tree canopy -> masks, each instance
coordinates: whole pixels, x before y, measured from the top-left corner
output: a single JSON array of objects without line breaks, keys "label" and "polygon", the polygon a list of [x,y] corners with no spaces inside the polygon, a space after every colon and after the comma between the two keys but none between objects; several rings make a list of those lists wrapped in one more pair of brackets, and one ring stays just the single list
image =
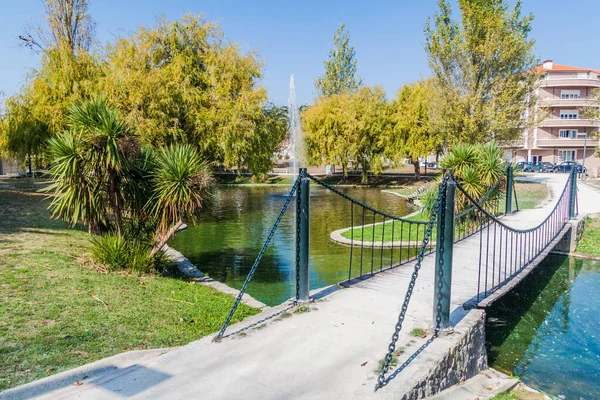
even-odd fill
[{"label": "tree canopy", "polygon": [[349,32],[345,29],[345,24],[341,24],[336,31],[333,38],[333,46],[330,51],[328,59],[325,62],[325,72],[323,76],[317,78],[315,84],[317,91],[317,96],[325,96],[338,95],[347,91],[351,93],[355,91],[362,86],[362,79],[357,76],[357,66],[356,53],[353,46],[350,45],[350,41]]},{"label": "tree canopy", "polygon": [[441,152],[443,148],[443,138],[432,121],[433,103],[433,82],[429,80],[406,85],[400,89],[392,105],[393,115],[392,113],[393,131],[385,138],[386,146],[386,155],[394,161],[398,161],[402,158],[407,158],[412,162],[415,169],[416,178],[420,179],[419,157]]},{"label": "tree canopy", "polygon": [[53,39],[43,48],[40,68],[30,73],[28,80],[19,93],[7,101],[7,113],[23,113],[17,109],[25,107],[32,120],[41,122],[52,136],[61,133],[69,124],[69,108],[72,104],[102,95],[119,110],[126,125],[135,129],[139,142],[157,147],[177,143],[189,144],[197,150],[200,156],[215,167],[246,168],[256,175],[266,174],[271,168],[273,155],[287,132],[287,124],[282,123],[284,109],[267,103],[266,89],[259,85],[263,66],[256,53],[242,51],[237,44],[228,42],[218,25],[205,21],[201,16],[188,15],[177,21],[159,20],[154,28],[141,27],[130,36],[120,37],[103,52],[88,52],[93,25],[87,11],[87,0],[49,0],[47,8],[48,20]]},{"label": "tree canopy", "polygon": [[377,173],[381,172],[383,163],[383,138],[389,133],[390,125],[389,109],[382,87],[363,87],[353,94],[347,92],[318,99],[313,106],[307,108],[302,116],[306,142],[309,156],[309,163],[318,165],[322,163],[342,165],[344,176],[347,176],[349,164],[362,170],[362,181],[366,182],[369,170]]},{"label": "tree canopy", "polygon": [[462,17],[456,22],[452,17],[452,11],[448,0],[439,0],[439,12],[427,22],[425,30],[425,48],[428,54],[429,64],[436,79],[436,121],[450,144],[461,141],[473,143],[495,139],[501,142],[518,139],[527,123],[523,118],[524,112],[535,103],[533,97],[537,75],[531,72],[539,62],[534,53],[534,40],[528,37],[531,27],[532,15],[523,16],[519,0],[511,10],[506,0],[457,0]]}]

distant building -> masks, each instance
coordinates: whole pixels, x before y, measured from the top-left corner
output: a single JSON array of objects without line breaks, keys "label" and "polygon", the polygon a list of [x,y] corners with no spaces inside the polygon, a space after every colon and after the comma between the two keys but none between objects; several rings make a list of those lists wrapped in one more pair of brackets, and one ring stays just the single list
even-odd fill
[{"label": "distant building", "polygon": [[0,158],[0,175],[18,176],[24,174],[25,172],[18,160],[5,158]]},{"label": "distant building", "polygon": [[537,68],[544,74],[540,80],[537,92],[538,102],[535,112],[541,115],[542,110],[546,110],[548,116],[532,129],[525,132],[521,141],[517,142],[509,148],[506,155],[509,160],[538,162],[545,161],[556,163],[567,161],[585,162],[585,166],[591,176],[597,176],[600,168],[600,160],[595,154],[595,150],[599,143],[598,139],[589,136],[593,131],[597,131],[600,125],[594,121],[583,117],[581,111],[587,107],[593,106],[589,98],[593,90],[600,87],[600,70],[556,64],[550,59]]}]

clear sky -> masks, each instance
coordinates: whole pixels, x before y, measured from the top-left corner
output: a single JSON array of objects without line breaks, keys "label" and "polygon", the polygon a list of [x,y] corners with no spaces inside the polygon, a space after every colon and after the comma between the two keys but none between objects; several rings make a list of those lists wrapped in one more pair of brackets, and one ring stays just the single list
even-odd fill
[{"label": "clear sky", "polygon": [[[114,37],[132,32],[140,25],[152,26],[160,13],[170,19],[176,19],[186,13],[203,13],[208,19],[221,25],[228,39],[239,43],[243,49],[257,49],[264,64],[263,84],[267,89],[271,100],[278,104],[287,104],[289,77],[294,72],[299,103],[310,103],[313,97],[315,77],[323,73],[323,63],[327,56],[335,29],[343,21],[351,33],[351,41],[357,52],[358,70],[366,85],[382,85],[391,98],[403,84],[430,75],[423,46],[423,27],[428,16],[433,15],[437,7],[435,0],[300,0],[285,1],[265,0],[89,0],[91,14],[97,24],[97,36],[100,43],[112,41]],[[524,11],[535,13],[532,36],[536,39],[538,56],[543,59],[551,58],[558,63],[600,69],[600,45],[598,41],[600,6],[600,0],[524,0]],[[10,96],[23,84],[26,73],[39,62],[39,56],[19,46],[17,37],[28,23],[43,22],[43,0],[0,0],[0,91]]]}]

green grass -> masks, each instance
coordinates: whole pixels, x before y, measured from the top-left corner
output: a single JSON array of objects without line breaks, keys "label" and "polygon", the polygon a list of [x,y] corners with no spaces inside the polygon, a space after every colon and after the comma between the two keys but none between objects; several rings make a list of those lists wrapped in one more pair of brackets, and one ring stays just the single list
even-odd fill
[{"label": "green grass", "polygon": [[577,252],[593,255],[600,256],[600,220],[597,218],[588,217],[581,237],[578,243],[577,248]]},{"label": "green grass", "polygon": [[[383,240],[387,242],[392,241],[392,235],[394,241],[422,241],[426,225],[419,225],[417,230],[417,224],[401,223],[397,221],[393,224],[393,236],[392,233],[392,222],[388,221],[385,225],[385,231],[382,223],[374,226],[368,226],[363,229],[358,228],[341,233],[344,238],[360,241],[363,239],[363,231],[364,229],[364,241],[372,241],[379,242]],[[522,210],[534,208],[541,204],[548,196],[547,185],[538,183],[516,183],[516,189],[519,208]],[[421,212],[406,219],[413,221],[423,221],[428,222],[428,216]],[[432,241],[435,241],[436,231],[435,226],[432,233]],[[504,211],[503,204],[499,209]],[[517,207],[513,201],[513,208]]]},{"label": "green grass", "polygon": [[426,332],[424,329],[420,328],[415,328],[410,332],[411,336],[418,337],[424,337],[426,336]]},{"label": "green grass", "polygon": [[[426,228],[426,224],[418,224],[396,221],[393,223],[389,220],[385,225],[385,230],[382,224],[371,226],[367,226],[363,229],[358,228],[341,233],[343,237],[360,241],[363,239],[363,231],[364,229],[364,241],[374,241],[378,242],[384,239],[384,241],[392,241],[392,235],[395,242],[400,241],[409,241],[422,240]],[[427,215],[424,213],[419,213],[407,218],[409,221],[427,221]],[[435,227],[431,238],[435,238]],[[393,236],[392,233],[392,225],[393,227]]]},{"label": "green grass", "polygon": [[[536,208],[538,206],[548,197],[548,190],[546,185],[539,183],[519,182],[515,184],[516,193],[519,209],[523,210]],[[516,205],[513,200],[513,209],[516,209]]]},{"label": "green grass", "polygon": [[[185,280],[178,276],[133,275],[124,273],[102,273],[89,259],[90,238],[86,232],[67,228],[62,222],[49,219],[48,202],[42,195],[31,192],[0,190],[0,301],[0,390],[8,388],[128,350],[157,348],[183,345],[218,330],[231,306],[234,299],[211,288]],[[240,320],[259,311],[241,304],[234,321]]]},{"label": "green grass", "polygon": [[545,398],[543,394],[529,391],[516,388],[518,389],[512,389],[508,391],[500,393],[492,398],[491,400],[542,400]]}]

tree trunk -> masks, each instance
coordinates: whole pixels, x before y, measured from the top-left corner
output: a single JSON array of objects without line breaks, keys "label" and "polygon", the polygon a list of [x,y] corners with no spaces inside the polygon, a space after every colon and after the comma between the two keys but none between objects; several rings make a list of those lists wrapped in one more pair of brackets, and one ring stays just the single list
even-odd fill
[{"label": "tree trunk", "polygon": [[122,237],[123,234],[122,229],[122,224],[121,211],[119,199],[119,194],[116,189],[116,174],[114,170],[109,171],[109,196],[115,219],[115,223],[117,236]]},{"label": "tree trunk", "polygon": [[32,163],[31,156],[31,155],[29,152],[27,155],[27,161],[29,173],[33,179]]},{"label": "tree trunk", "polygon": [[153,256],[161,250],[168,241],[183,224],[183,220],[179,219],[174,226],[169,229],[166,234],[161,237],[157,235],[157,241],[155,245],[152,249],[150,254],[151,258]]},{"label": "tree trunk", "polygon": [[415,175],[415,180],[420,180],[421,178],[419,162],[418,158],[417,157],[416,161],[411,158],[411,161],[414,167]]}]

